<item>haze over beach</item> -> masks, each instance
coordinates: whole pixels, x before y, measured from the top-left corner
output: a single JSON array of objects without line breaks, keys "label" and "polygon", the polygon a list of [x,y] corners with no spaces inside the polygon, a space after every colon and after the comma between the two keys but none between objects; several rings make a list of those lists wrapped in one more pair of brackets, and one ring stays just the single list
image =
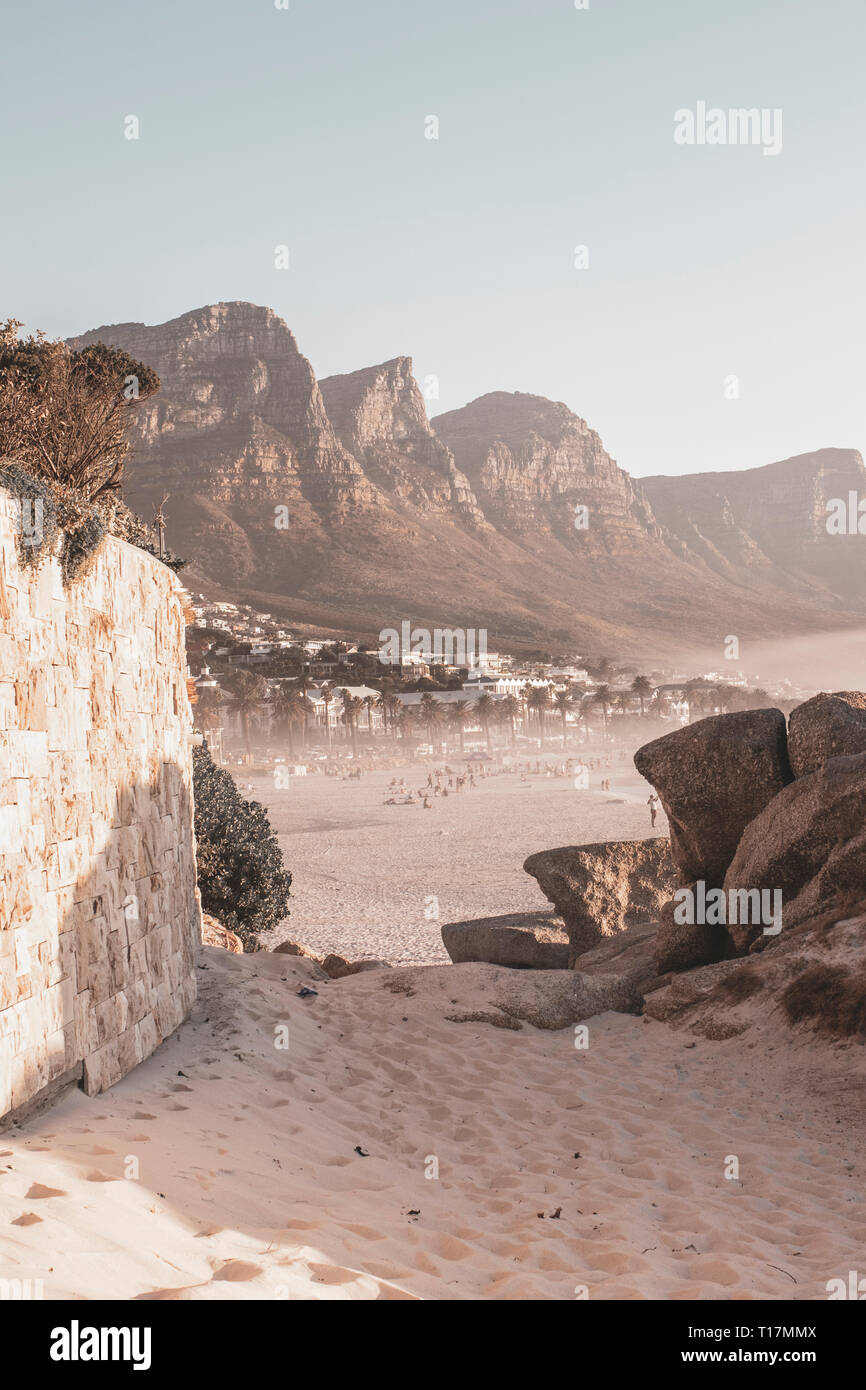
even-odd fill
[{"label": "haze over beach", "polygon": [[0,334],[0,1305],[15,1303],[16,1341],[47,1363],[118,1362],[152,1374],[225,1371],[213,1305],[241,1300],[259,1375],[285,1373],[283,1301],[585,1302],[624,1375],[691,1362],[812,1364],[826,1379],[853,1349],[853,1315],[822,1305],[866,1299],[866,482],[858,308],[863,298],[863,185],[848,168],[866,113],[859,68],[866,23],[854,0],[825,8],[732,0],[721,15],[683,0],[486,0],[155,3],[138,13],[94,3],[8,16],[0,65],[7,128]]}]

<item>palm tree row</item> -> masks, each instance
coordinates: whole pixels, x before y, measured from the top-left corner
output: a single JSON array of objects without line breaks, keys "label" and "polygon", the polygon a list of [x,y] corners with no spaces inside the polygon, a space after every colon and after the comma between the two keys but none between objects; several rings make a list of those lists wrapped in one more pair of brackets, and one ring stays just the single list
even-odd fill
[{"label": "palm tree row", "polygon": [[[525,735],[536,734],[539,749],[544,749],[551,716],[560,722],[561,748],[566,749],[570,717],[583,724],[587,737],[591,732],[591,717],[599,715],[606,733],[615,708],[621,716],[631,712],[635,697],[640,704],[640,716],[669,714],[672,700],[678,696],[688,703],[691,716],[770,704],[766,690],[747,691],[734,685],[693,680],[664,692],[655,690],[646,675],[637,675],[628,689],[616,692],[605,682],[588,694],[575,686],[553,691],[549,684],[526,686],[521,694],[495,698],[486,692],[477,697],[445,702],[425,691],[416,706],[404,706],[389,681],[378,694],[359,697],[342,690],[340,721],[356,755],[362,717],[369,737],[374,735],[374,710],[380,714],[384,736],[406,739],[420,726],[432,747],[444,729],[448,740],[455,739],[463,753],[468,728],[481,728],[488,751],[493,747],[492,729],[507,726],[509,742],[515,748],[518,724]],[[299,738],[302,749],[307,745],[310,725],[317,712],[307,692],[313,687],[306,676],[290,687],[280,683],[268,694],[268,683],[260,676],[243,669],[233,673],[228,687],[229,701],[217,688],[201,688],[195,718],[205,732],[221,724],[220,709],[228,706],[238,717],[248,753],[251,748],[251,732],[269,709],[273,726],[286,734],[290,756],[295,757]],[[324,683],[317,688],[324,708],[324,722],[329,752],[332,748],[333,726],[331,708],[336,689]]]}]

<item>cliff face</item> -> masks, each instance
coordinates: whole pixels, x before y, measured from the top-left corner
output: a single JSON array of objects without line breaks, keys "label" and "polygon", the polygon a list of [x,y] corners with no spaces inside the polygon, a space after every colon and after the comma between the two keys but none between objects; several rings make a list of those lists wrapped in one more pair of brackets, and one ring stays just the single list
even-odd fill
[{"label": "cliff face", "polygon": [[381,365],[323,379],[319,384],[328,416],[345,448],[361,463],[368,477],[395,502],[424,512],[452,513],[481,527],[485,523],[467,478],[458,470],[447,446],[434,434],[427,417],[423,396],[414,378],[411,358],[400,357]]},{"label": "cliff face", "polygon": [[847,506],[850,491],[866,498],[866,470],[861,456],[856,450],[828,448],[758,468],[734,472],[646,478],[642,483],[657,516],[685,550],[699,557],[717,575],[742,581],[761,591],[778,589],[819,600],[830,608],[863,610],[865,593],[861,536],[828,533],[828,502],[842,498]]},{"label": "cliff face", "polygon": [[526,539],[550,532],[574,546],[576,507],[586,507],[586,535],[580,538],[581,551],[661,541],[662,532],[641,489],[607,454],[597,433],[562,404],[529,394],[496,392],[483,396],[462,409],[436,416],[433,423],[438,435],[448,446],[472,486],[488,520],[497,527]]},{"label": "cliff face", "polygon": [[[715,641],[731,630],[754,636],[814,630],[845,603],[815,567],[796,583],[785,563],[785,538],[772,536],[773,507],[789,506],[791,526],[802,525],[802,507],[820,512],[813,473],[792,469],[800,492],[789,494],[785,464],[755,509],[748,475],[724,475],[724,489],[701,478],[634,481],[608,456],[598,435],[564,405],[522,393],[492,393],[430,422],[408,356],[319,382],[285,323],[269,309],[242,302],[204,307],[157,327],[134,323],[96,328],[75,341],[78,345],[99,340],[124,348],[158,370],[163,389],[141,409],[123,487],[128,500],[148,520],[166,492],[169,544],[190,561],[189,580],[225,596],[258,603],[290,620],[370,636],[407,618],[428,625],[487,627],[490,641],[623,652],[674,649],[688,641]],[[830,466],[822,487],[843,486]]]}]

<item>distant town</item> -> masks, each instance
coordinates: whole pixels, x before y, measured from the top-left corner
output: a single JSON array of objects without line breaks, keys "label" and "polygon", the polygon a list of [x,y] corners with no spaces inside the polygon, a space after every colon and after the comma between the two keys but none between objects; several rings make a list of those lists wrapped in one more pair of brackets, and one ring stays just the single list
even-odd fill
[{"label": "distant town", "polygon": [[445,754],[451,749],[492,753],[561,751],[598,739],[628,742],[632,731],[646,739],[648,719],[670,729],[713,714],[772,705],[787,710],[813,693],[782,679],[764,683],[738,669],[689,671],[661,667],[645,670],[610,656],[553,652],[521,657],[485,649],[475,663],[464,665],[404,644],[396,657],[361,642],[297,634],[275,616],[243,604],[210,601],[200,594],[191,595],[195,621],[186,632],[196,722],[217,760],[242,763],[351,757],[379,758],[389,750],[403,757]]}]

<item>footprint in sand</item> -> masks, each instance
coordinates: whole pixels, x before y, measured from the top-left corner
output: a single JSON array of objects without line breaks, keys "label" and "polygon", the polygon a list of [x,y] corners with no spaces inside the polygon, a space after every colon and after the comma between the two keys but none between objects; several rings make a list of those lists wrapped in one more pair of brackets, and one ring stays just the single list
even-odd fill
[{"label": "footprint in sand", "polygon": [[42,1218],[31,1212],[26,1212],[9,1223],[18,1226],[27,1226],[42,1222]]},{"label": "footprint in sand", "polygon": [[359,1278],[358,1273],[341,1267],[312,1262],[308,1262],[307,1267],[314,1282],[332,1285],[337,1285],[353,1282]]},{"label": "footprint in sand", "polygon": [[245,1282],[253,1279],[264,1272],[261,1266],[249,1262],[238,1260],[230,1260],[213,1273],[212,1279],[216,1281]]},{"label": "footprint in sand", "polygon": [[119,1181],[120,1179],[114,1176],[108,1175],[97,1169],[92,1169],[86,1175],[86,1181],[91,1182],[108,1182]]},{"label": "footprint in sand", "polygon": [[64,1196],[68,1195],[66,1191],[49,1187],[35,1181],[25,1195],[27,1199],[45,1199],[58,1196]]},{"label": "footprint in sand", "polygon": [[363,1239],[373,1241],[381,1240],[386,1238],[385,1232],[363,1225],[352,1223],[344,1222],[340,1223],[344,1229],[357,1236]]},{"label": "footprint in sand", "polygon": [[194,1291],[203,1285],[192,1285],[173,1289],[163,1289],[151,1290],[134,1296],[131,1301],[186,1301],[192,1299]]}]

